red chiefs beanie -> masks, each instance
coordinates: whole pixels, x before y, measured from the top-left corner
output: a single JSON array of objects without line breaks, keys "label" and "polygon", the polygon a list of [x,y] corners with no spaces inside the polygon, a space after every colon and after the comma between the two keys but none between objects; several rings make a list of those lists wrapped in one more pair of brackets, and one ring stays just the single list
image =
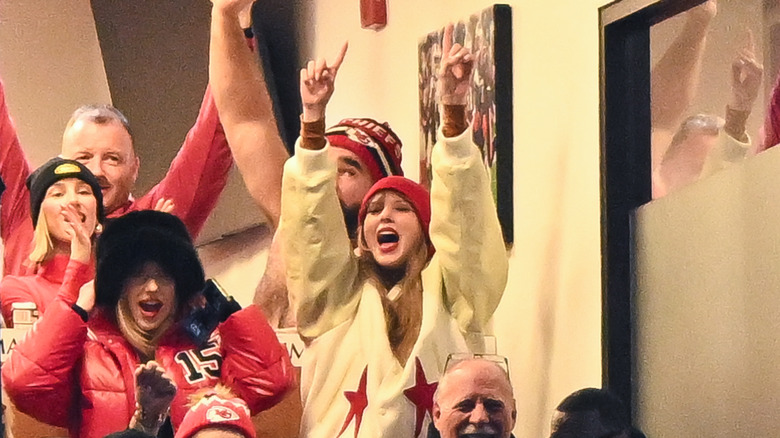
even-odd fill
[{"label": "red chiefs beanie", "polygon": [[386,190],[391,190],[399,193],[405,197],[412,205],[422,226],[423,231],[429,246],[429,257],[432,256],[435,250],[430,240],[429,229],[431,214],[430,195],[426,189],[421,185],[407,178],[400,176],[390,176],[381,179],[372,186],[364,197],[359,212],[358,223],[362,225],[366,216],[368,205],[370,200],[376,193]]},{"label": "red chiefs beanie", "polygon": [[222,398],[214,392],[206,395],[189,409],[175,435],[175,438],[189,438],[199,431],[211,426],[230,429],[243,434],[246,438],[257,438],[250,416],[250,412],[246,403],[241,398]]},{"label": "red chiefs beanie", "polygon": [[370,118],[349,118],[341,121],[336,125],[328,129],[325,134],[331,146],[347,149],[357,155],[368,167],[370,173],[375,181],[391,175],[404,175],[401,168],[402,150],[402,143],[387,123],[380,123]]}]

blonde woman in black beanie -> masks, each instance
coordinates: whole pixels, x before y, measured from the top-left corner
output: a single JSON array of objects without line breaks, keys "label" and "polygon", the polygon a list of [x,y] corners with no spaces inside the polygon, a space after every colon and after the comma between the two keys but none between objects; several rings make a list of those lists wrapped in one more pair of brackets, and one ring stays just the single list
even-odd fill
[{"label": "blonde woman in black beanie", "polygon": [[103,217],[102,195],[98,181],[88,169],[77,161],[56,157],[47,162],[30,175],[26,183],[30,191],[31,212],[34,226],[33,250],[29,261],[35,265],[37,274],[27,276],[5,276],[0,284],[0,301],[6,326],[13,327],[13,304],[18,303],[34,303],[40,316],[62,288],[69,289],[73,283],[80,287],[94,278],[92,258],[93,239],[100,229]]}]

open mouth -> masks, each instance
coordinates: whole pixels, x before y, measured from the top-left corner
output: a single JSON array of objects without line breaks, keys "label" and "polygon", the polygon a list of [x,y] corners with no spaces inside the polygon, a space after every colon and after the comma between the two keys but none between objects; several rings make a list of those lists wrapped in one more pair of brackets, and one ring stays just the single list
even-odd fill
[{"label": "open mouth", "polygon": [[143,315],[148,318],[152,318],[158,314],[163,307],[163,303],[159,301],[155,300],[145,300],[138,303]]},{"label": "open mouth", "polygon": [[399,241],[399,237],[397,233],[390,231],[383,231],[378,234],[377,239],[379,245],[389,243],[396,243]]},{"label": "open mouth", "polygon": [[398,247],[399,239],[398,233],[393,230],[381,230],[377,235],[377,241],[379,248],[382,252],[390,252],[394,250]]}]

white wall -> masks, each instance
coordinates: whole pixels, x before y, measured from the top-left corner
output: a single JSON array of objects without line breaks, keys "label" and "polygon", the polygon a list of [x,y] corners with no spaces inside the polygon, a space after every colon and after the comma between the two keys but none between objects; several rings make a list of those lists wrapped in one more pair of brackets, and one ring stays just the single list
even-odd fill
[{"label": "white wall", "polygon": [[[539,437],[549,433],[549,420],[554,406],[573,390],[586,386],[600,386],[600,329],[601,325],[599,159],[598,40],[598,7],[608,2],[593,0],[509,0],[513,9],[515,201],[515,244],[511,252],[509,284],[495,321],[499,353],[509,356],[518,407],[517,437]],[[317,2],[314,15],[314,55],[332,57],[343,40],[350,40],[350,48],[337,80],[337,89],[327,114],[330,122],[346,116],[367,116],[389,121],[404,142],[404,167],[411,179],[418,177],[417,38],[447,23],[491,5],[491,1],[388,0],[388,26],[379,32],[360,29],[358,2],[353,0],[326,0]]]}]

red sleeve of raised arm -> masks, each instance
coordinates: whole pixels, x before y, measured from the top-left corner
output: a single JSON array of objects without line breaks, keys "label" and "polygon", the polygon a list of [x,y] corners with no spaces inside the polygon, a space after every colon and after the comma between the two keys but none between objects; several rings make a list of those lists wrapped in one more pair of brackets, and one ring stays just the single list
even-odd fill
[{"label": "red sleeve of raised arm", "polygon": [[294,386],[294,370],[286,350],[280,342],[257,305],[252,305],[232,315],[219,327],[221,338],[223,361],[221,373],[222,382],[249,404],[252,415],[271,407],[280,401],[288,390]]},{"label": "red sleeve of raised arm", "polygon": [[232,164],[232,158],[223,129],[219,121],[218,114],[210,88],[208,87],[196,122],[187,135],[181,149],[173,161],[162,181],[136,202],[136,209],[146,209],[153,208],[156,202],[162,198],[171,199],[174,203],[173,213],[183,220],[193,238],[197,237],[218,199],[227,182],[228,173]]},{"label": "red sleeve of raised arm", "polygon": [[0,176],[7,187],[0,198],[0,236],[3,240],[4,254],[3,275],[23,275],[29,273],[27,258],[31,250],[33,227],[30,212],[29,192],[25,184],[30,171],[29,165],[20,145],[16,129],[10,116],[6,103],[3,85],[0,81]]},{"label": "red sleeve of raised arm", "polygon": [[780,74],[778,77],[773,88],[770,100],[766,112],[764,124],[762,130],[763,140],[758,146],[756,152],[760,152],[775,146],[780,142]]},{"label": "red sleeve of raised arm", "polygon": [[63,282],[58,286],[47,282],[36,276],[5,276],[0,283],[0,304],[2,308],[2,315],[8,327],[13,327],[13,303],[19,303],[30,302],[35,304],[42,314],[48,306],[58,295],[70,305],[76,302],[80,288],[86,283],[94,278],[94,269],[93,264],[86,264],[73,260],[69,260]]},{"label": "red sleeve of raised arm", "polygon": [[70,410],[73,406],[76,386],[75,381],[75,371],[78,360],[82,357],[87,334],[87,327],[79,315],[63,300],[57,299],[50,306],[45,315],[38,321],[15,347],[2,367],[2,380],[3,388],[18,409],[38,420],[58,427],[68,427]]}]

